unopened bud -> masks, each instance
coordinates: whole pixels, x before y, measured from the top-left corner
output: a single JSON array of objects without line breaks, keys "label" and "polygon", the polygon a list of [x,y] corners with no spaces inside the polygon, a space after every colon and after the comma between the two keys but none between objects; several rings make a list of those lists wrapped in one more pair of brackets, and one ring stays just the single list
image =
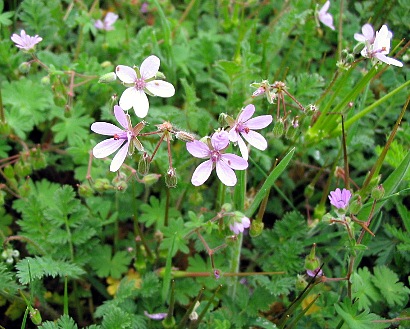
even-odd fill
[{"label": "unopened bud", "polygon": [[222,205],[221,210],[225,211],[226,212],[230,212],[232,209],[232,204],[228,203],[226,203]]},{"label": "unopened bud", "polygon": [[263,222],[258,220],[254,220],[253,222],[252,220],[251,226],[249,232],[250,236],[252,237],[256,237],[260,235],[263,231],[264,227],[264,223]]},{"label": "unopened bud", "polygon": [[221,275],[221,273],[219,269],[214,269],[213,273],[216,279],[219,279]]},{"label": "unopened bud", "polygon": [[165,176],[165,182],[168,188],[175,188],[177,184],[177,177],[176,172],[174,168],[169,168]]},{"label": "unopened bud", "polygon": [[302,275],[297,275],[296,285],[296,289],[300,291],[305,289],[306,288],[308,284],[304,276]]},{"label": "unopened bud", "polygon": [[320,262],[318,258],[317,257],[311,258],[309,257],[311,256],[307,256],[305,260],[305,268],[308,270],[312,270],[312,271],[316,269],[320,266]]},{"label": "unopened bud", "polygon": [[284,131],[284,123],[282,119],[279,119],[274,125],[272,132],[274,137],[277,138],[281,137],[283,135]]},{"label": "unopened bud", "polygon": [[154,184],[158,181],[161,176],[162,175],[156,174],[147,174],[149,175],[145,175],[142,179],[142,181],[145,185],[150,186]]},{"label": "unopened bud", "polygon": [[360,211],[363,205],[361,200],[361,196],[357,194],[350,199],[349,204],[349,213],[355,215]]},{"label": "unopened bud", "polygon": [[295,137],[298,131],[295,127],[291,126],[289,126],[285,134],[285,137],[289,140],[293,140]]},{"label": "unopened bud", "polygon": [[28,73],[30,71],[31,65],[29,62],[22,62],[19,66],[19,71],[24,74]]},{"label": "unopened bud", "polygon": [[125,191],[128,187],[128,186],[127,182],[123,181],[120,181],[114,185],[116,189],[116,190],[121,191]]},{"label": "unopened bud", "polygon": [[374,187],[371,193],[371,197],[376,200],[383,198],[385,191],[382,185],[381,184],[375,187]]},{"label": "unopened bud", "polygon": [[155,76],[156,79],[160,79],[165,80],[166,78],[166,77],[162,72],[158,71]]},{"label": "unopened bud", "polygon": [[252,98],[257,97],[264,94],[266,91],[265,87],[262,86],[258,88],[252,93],[252,97],[254,97]]},{"label": "unopened bud", "polygon": [[138,172],[140,175],[144,175],[148,174],[150,166],[150,156],[145,152],[144,152],[141,157],[138,163]]},{"label": "unopened bud", "polygon": [[332,215],[330,213],[326,213],[326,214],[322,216],[322,222],[329,224],[332,224],[332,220],[334,219]]},{"label": "unopened bud", "polygon": [[0,206],[4,205],[5,201],[5,192],[1,190],[0,191]]},{"label": "unopened bud", "polygon": [[42,79],[41,77],[40,83],[44,86],[46,86],[50,84],[50,77],[48,74],[46,77],[45,75]]},{"label": "unopened bud", "polygon": [[162,322],[162,324],[163,328],[168,329],[175,328],[176,322],[174,317],[172,316],[168,317],[166,317]]},{"label": "unopened bud", "polygon": [[359,54],[365,47],[365,44],[362,42],[358,43],[353,49],[353,53],[355,54]]},{"label": "unopened bud", "polygon": [[180,140],[187,142],[191,142],[195,140],[195,139],[194,135],[184,131],[178,131],[177,133],[176,131],[175,137]]},{"label": "unopened bud", "polygon": [[304,195],[306,199],[310,199],[313,195],[315,189],[313,184],[310,184],[306,186],[304,190]]},{"label": "unopened bud", "polygon": [[107,68],[113,65],[112,64],[110,61],[105,61],[100,64],[102,68]]},{"label": "unopened bud", "polygon": [[22,161],[24,160],[19,160],[21,161],[16,162],[14,166],[14,170],[16,175],[20,177],[25,177],[29,175],[32,171],[31,165],[29,163]]},{"label": "unopened bud", "polygon": [[117,77],[115,73],[116,72],[110,72],[105,74],[100,77],[98,82],[101,83],[110,83],[115,81]]},{"label": "unopened bud", "polygon": [[80,196],[85,198],[88,197],[92,196],[94,192],[92,188],[87,184],[82,184],[78,185],[78,192]]},{"label": "unopened bud", "polygon": [[31,321],[36,325],[40,325],[42,322],[42,318],[40,313],[38,309],[35,309],[31,307],[30,314]]},{"label": "unopened bud", "polygon": [[110,183],[108,179],[104,178],[100,178],[95,180],[94,187],[96,191],[101,192],[112,189],[112,185]]},{"label": "unopened bud", "polygon": [[324,215],[326,211],[325,206],[320,204],[319,204],[314,208],[314,212],[313,217],[316,218],[322,218]]}]

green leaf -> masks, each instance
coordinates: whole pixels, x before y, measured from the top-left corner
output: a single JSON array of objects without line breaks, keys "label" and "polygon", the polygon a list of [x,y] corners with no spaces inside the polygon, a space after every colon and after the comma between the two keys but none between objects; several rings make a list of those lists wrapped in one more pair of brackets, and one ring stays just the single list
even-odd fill
[{"label": "green leaf", "polygon": [[62,277],[77,278],[84,274],[85,274],[84,270],[72,263],[68,261],[58,260],[53,260],[48,256],[40,257],[36,256],[35,258],[27,257],[19,261],[16,265],[17,272],[17,276],[21,284],[29,284],[31,279],[41,279],[47,276],[57,277],[58,276]]},{"label": "green leaf", "polygon": [[131,255],[125,251],[117,251],[112,257],[112,248],[108,245],[103,245],[103,246],[94,251],[92,259],[90,263],[91,267],[96,271],[98,276],[103,278],[110,276],[116,279],[119,279],[126,272],[131,261]]},{"label": "green leaf", "polygon": [[10,270],[9,270],[4,262],[0,262],[0,292],[2,293],[6,293],[10,295],[15,295],[20,287],[16,283],[14,277],[14,276]]},{"label": "green leaf", "polygon": [[385,266],[378,266],[374,268],[374,276],[372,279],[372,281],[379,290],[381,294],[385,299],[385,300],[390,307],[399,306],[404,306],[408,302],[409,298],[410,288],[405,287],[403,283],[399,281],[398,275]]},{"label": "green leaf", "polygon": [[161,250],[168,250],[172,257],[179,251],[185,253],[189,253],[189,249],[187,245],[188,241],[184,236],[190,231],[185,226],[182,218],[171,220],[168,227],[164,227],[162,230],[164,234],[164,238],[161,244]]},{"label": "green leaf", "polygon": [[51,130],[56,133],[54,137],[55,143],[59,143],[65,141],[67,141],[70,146],[75,146],[82,145],[88,138],[90,131],[89,129],[90,125],[94,120],[85,114],[86,109],[80,106],[76,106],[70,111],[70,115],[68,117],[62,116],[61,121],[53,126]]},{"label": "green leaf", "polygon": [[246,214],[247,217],[251,218],[255,212],[266,195],[270,190],[270,189],[276,180],[280,175],[286,168],[292,158],[296,148],[292,148],[288,153],[272,171],[269,175],[260,189],[257,193],[255,197],[253,202],[247,211]]},{"label": "green leaf", "polygon": [[351,278],[352,286],[352,297],[357,299],[356,303],[358,304],[358,310],[369,309],[372,303],[379,302],[382,298],[378,291],[372,282],[372,275],[368,269],[365,267],[360,269],[356,272],[352,274]]},{"label": "green leaf", "polygon": [[[143,212],[139,219],[139,221],[143,222],[148,227],[152,226],[155,222],[160,228],[163,224],[166,212],[166,202],[165,198],[161,198],[161,202],[154,196],[149,197],[149,204],[145,203],[140,205],[140,210]],[[179,212],[174,207],[170,207],[168,213],[169,218],[174,218],[179,216]]]},{"label": "green leaf", "polygon": [[354,304],[352,305],[350,300],[346,297],[343,303],[336,304],[334,305],[335,309],[338,314],[344,321],[348,328],[361,329],[379,329],[385,328],[389,326],[389,324],[377,323],[373,322],[376,320],[380,320],[381,318],[375,314],[371,313],[367,310],[360,313],[358,311],[357,305]]},{"label": "green leaf", "polygon": [[122,310],[122,309],[118,307],[114,307],[105,315],[104,315],[102,323],[102,328],[105,329],[125,329],[132,328],[132,322],[131,315]]}]

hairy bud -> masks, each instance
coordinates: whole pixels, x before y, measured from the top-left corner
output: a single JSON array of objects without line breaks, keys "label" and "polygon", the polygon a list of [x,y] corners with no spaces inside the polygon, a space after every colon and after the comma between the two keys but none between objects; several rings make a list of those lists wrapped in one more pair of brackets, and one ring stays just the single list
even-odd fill
[{"label": "hairy bud", "polygon": [[175,188],[177,184],[177,177],[176,172],[174,168],[169,168],[165,176],[165,182],[167,187],[170,188]]},{"label": "hairy bud", "polygon": [[98,82],[101,83],[110,83],[115,81],[117,77],[115,73],[116,72],[110,72],[105,74],[100,77]]}]

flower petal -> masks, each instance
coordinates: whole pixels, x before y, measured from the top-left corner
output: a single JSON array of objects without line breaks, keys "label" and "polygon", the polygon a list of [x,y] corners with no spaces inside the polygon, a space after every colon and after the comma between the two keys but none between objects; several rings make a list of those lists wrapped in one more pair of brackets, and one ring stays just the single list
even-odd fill
[{"label": "flower petal", "polygon": [[393,58],[388,57],[381,53],[376,53],[375,56],[377,59],[387,64],[392,65],[399,67],[403,67],[403,63]]},{"label": "flower petal", "polygon": [[116,73],[118,77],[122,82],[127,83],[133,83],[136,81],[137,77],[137,75],[134,69],[128,66],[120,65],[119,64],[116,68]]},{"label": "flower petal", "polygon": [[195,186],[199,186],[203,184],[209,177],[211,173],[213,168],[213,164],[211,160],[207,160],[199,165],[195,170],[191,179],[191,183]]},{"label": "flower petal", "polygon": [[247,217],[243,217],[241,221],[244,228],[249,228],[250,226],[250,219]]},{"label": "flower petal", "polygon": [[124,142],[124,140],[122,139],[116,140],[113,138],[102,141],[93,148],[93,154],[95,158],[103,158],[108,156],[115,152]]},{"label": "flower petal", "polygon": [[128,128],[128,123],[127,116],[124,112],[124,111],[120,106],[116,105],[114,107],[114,114],[117,120],[123,128],[127,130]]},{"label": "flower petal", "polygon": [[135,113],[138,117],[143,118],[147,115],[149,108],[149,103],[148,98],[144,92],[140,90],[139,92],[138,90],[134,98],[133,107]]},{"label": "flower petal", "polygon": [[237,125],[235,124],[228,133],[228,137],[230,141],[235,142],[237,142],[239,137],[239,133],[236,130]]},{"label": "flower petal", "polygon": [[262,129],[268,126],[272,121],[272,116],[270,115],[263,115],[251,119],[246,122],[246,126],[250,129],[254,130],[255,129]]},{"label": "flower petal", "polygon": [[209,158],[210,156],[210,151],[208,145],[200,141],[194,140],[194,141],[186,143],[186,147],[189,153],[195,157],[200,158]]},{"label": "flower petal", "polygon": [[158,71],[160,66],[160,60],[157,56],[153,55],[152,55],[148,57],[142,62],[140,69],[141,77],[145,80],[154,77]]},{"label": "flower petal", "polygon": [[263,151],[264,150],[267,148],[267,142],[265,138],[260,134],[257,132],[251,130],[247,133],[243,132],[242,135],[246,141],[254,147],[258,149]]},{"label": "flower petal", "polygon": [[237,142],[238,142],[239,149],[241,153],[243,159],[248,160],[249,152],[247,147],[245,143],[241,137],[239,137]]},{"label": "flower petal", "polygon": [[117,153],[114,157],[111,163],[110,167],[110,171],[112,172],[116,172],[121,166],[125,160],[126,156],[128,152],[129,145],[129,141],[122,146],[122,147]]},{"label": "flower petal", "polygon": [[241,233],[244,229],[242,224],[237,222],[234,223],[229,225],[230,229],[233,233],[237,235]]},{"label": "flower petal", "polygon": [[374,40],[375,34],[373,27],[369,24],[367,23],[362,26],[362,31],[363,35],[367,41],[368,40],[371,44]]},{"label": "flower petal", "polygon": [[255,111],[255,106],[252,104],[250,104],[243,108],[239,115],[237,119],[238,122],[244,122],[250,119],[253,115]]},{"label": "flower petal", "polygon": [[217,162],[223,162],[227,165],[233,169],[238,170],[243,170],[247,168],[248,166],[248,162],[243,158],[237,155],[229,153],[225,154],[222,154],[221,156],[221,160]]},{"label": "flower petal", "polygon": [[223,161],[217,161],[216,164],[216,172],[218,177],[221,181],[224,184],[228,186],[233,186],[237,183],[237,179],[235,174],[231,167]]},{"label": "flower petal", "polygon": [[327,12],[330,6],[330,1],[327,1],[319,11],[319,15]]},{"label": "flower petal", "polygon": [[146,87],[150,92],[156,96],[167,98],[167,97],[171,97],[175,94],[175,90],[174,86],[170,83],[162,80],[155,80],[146,83]]},{"label": "flower petal", "polygon": [[229,145],[229,136],[227,132],[223,130],[214,133],[211,138],[211,143],[215,150],[220,151],[218,150],[222,150],[225,148]]},{"label": "flower petal", "polygon": [[91,130],[94,132],[102,135],[113,136],[114,134],[118,134],[123,133],[123,130],[114,125],[110,123],[104,122],[96,122],[91,125]]}]

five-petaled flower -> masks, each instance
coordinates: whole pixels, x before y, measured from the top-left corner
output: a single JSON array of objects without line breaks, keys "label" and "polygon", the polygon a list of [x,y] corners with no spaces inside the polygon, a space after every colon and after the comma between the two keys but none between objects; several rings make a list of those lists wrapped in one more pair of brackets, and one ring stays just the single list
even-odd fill
[{"label": "five-petaled flower", "polygon": [[21,30],[21,34],[20,35],[16,34],[11,35],[11,39],[15,44],[17,48],[23,49],[27,51],[33,49],[35,45],[43,40],[42,38],[37,35],[33,36],[33,37],[26,34],[25,30]]},{"label": "five-petaled flower", "polygon": [[250,220],[248,217],[244,216],[240,218],[238,220],[235,218],[233,223],[232,223],[229,225],[230,229],[234,234],[238,235],[238,234],[243,232],[245,228],[249,228],[250,226]]},{"label": "five-petaled flower", "polygon": [[101,20],[97,20],[94,25],[97,29],[108,31],[112,30],[114,29],[113,24],[115,23],[119,16],[116,14],[112,12],[108,12],[105,17],[103,21]]},{"label": "five-petaled flower", "polygon": [[328,14],[328,10],[330,6],[330,1],[326,1],[326,2],[323,6],[319,11],[318,13],[318,17],[319,21],[333,30],[335,30],[335,28],[333,24],[333,17],[329,12]]},{"label": "five-petaled flower", "polygon": [[144,121],[140,122],[133,128],[128,114],[125,114],[123,110],[120,106],[114,106],[114,114],[117,120],[124,129],[122,129],[110,123],[104,122],[96,122],[91,125],[91,130],[96,133],[108,136],[114,136],[111,138],[103,141],[97,144],[93,149],[93,155],[97,158],[103,158],[109,156],[121,147],[121,148],[112,160],[110,167],[110,171],[114,172],[118,170],[125,160],[127,154],[131,155],[134,151],[135,148],[140,151],[144,150],[143,146],[137,138],[138,135],[145,125]]},{"label": "five-petaled flower", "polygon": [[210,140],[210,143],[206,143],[196,140],[186,143],[186,146],[189,153],[195,157],[204,159],[207,158],[209,159],[198,166],[194,172],[191,181],[193,185],[198,186],[203,184],[209,177],[214,167],[216,168],[216,172],[218,177],[222,183],[228,186],[235,186],[237,179],[233,169],[238,170],[245,170],[248,166],[248,162],[244,159],[234,154],[224,154],[223,152],[229,144],[228,132],[224,131],[214,132]]},{"label": "five-petaled flower", "polygon": [[351,197],[352,196],[350,191],[346,189],[340,190],[338,187],[335,191],[331,191],[329,196],[328,197],[330,201],[330,203],[338,209],[346,209],[349,203],[349,201]]},{"label": "five-petaled flower", "polygon": [[248,160],[248,150],[246,145],[242,138],[242,137],[251,145],[256,148],[260,150],[265,150],[267,147],[267,142],[265,138],[260,134],[252,130],[255,129],[262,129],[268,126],[272,121],[272,115],[267,115],[259,116],[251,119],[251,118],[255,111],[255,105],[249,104],[240,112],[236,120],[232,124],[229,133],[229,137],[230,141],[238,144],[242,157],[246,160]]},{"label": "five-petaled flower", "polygon": [[[361,52],[362,56],[369,58],[373,58],[377,60],[385,63],[391,65],[402,67],[403,65],[400,61],[386,56],[390,51],[390,45],[392,34],[388,29],[386,25],[383,25],[376,33],[373,43],[369,42],[371,41],[366,38],[370,37],[370,30],[366,33],[368,34],[365,38],[366,47]],[[355,34],[355,39],[357,36]]]},{"label": "five-petaled flower", "polygon": [[174,86],[170,83],[162,80],[155,80],[160,64],[160,60],[157,56],[151,55],[143,61],[140,68],[132,68],[128,66],[120,65],[116,66],[116,73],[119,78],[127,88],[120,97],[119,105],[126,111],[133,107],[135,113],[138,117],[143,118],[147,115],[149,107],[149,102],[146,93],[152,96],[169,97],[173,96],[175,92]]}]

